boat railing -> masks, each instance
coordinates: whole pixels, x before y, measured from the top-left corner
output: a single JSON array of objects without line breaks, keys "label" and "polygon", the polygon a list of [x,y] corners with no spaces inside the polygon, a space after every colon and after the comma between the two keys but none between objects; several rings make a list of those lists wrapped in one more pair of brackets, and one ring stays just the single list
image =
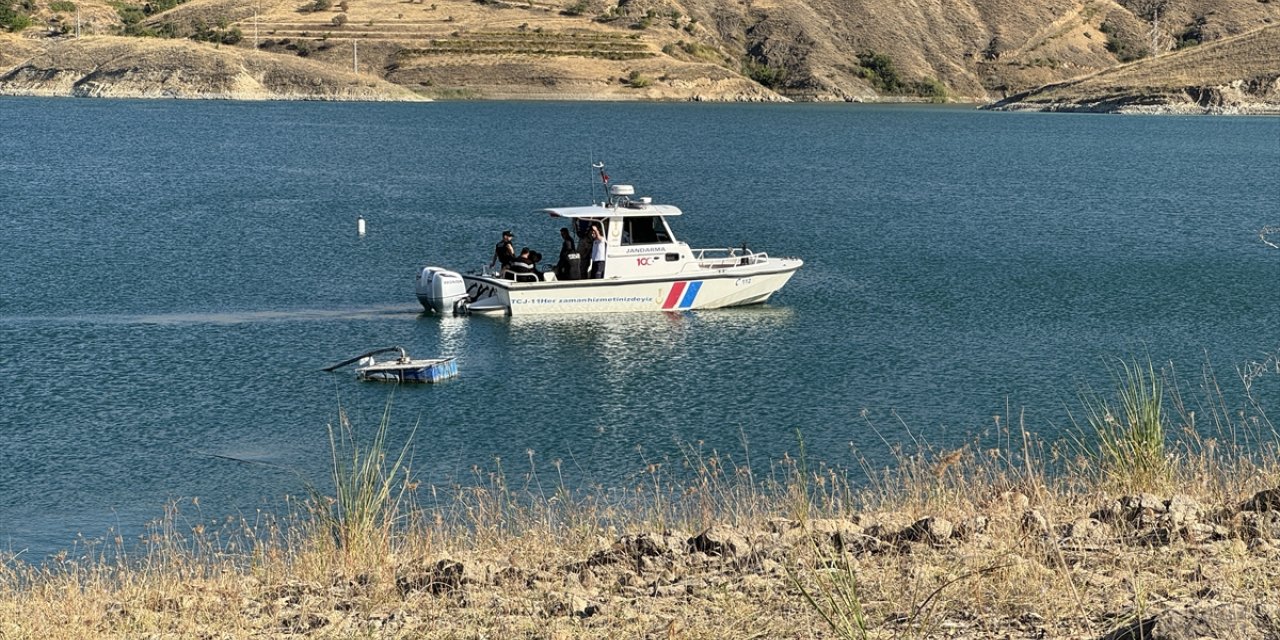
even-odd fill
[{"label": "boat railing", "polygon": [[764,252],[754,252],[744,248],[709,248],[694,250],[693,255],[694,260],[700,268],[709,269],[725,269],[734,267],[761,264],[769,261],[769,255]]}]

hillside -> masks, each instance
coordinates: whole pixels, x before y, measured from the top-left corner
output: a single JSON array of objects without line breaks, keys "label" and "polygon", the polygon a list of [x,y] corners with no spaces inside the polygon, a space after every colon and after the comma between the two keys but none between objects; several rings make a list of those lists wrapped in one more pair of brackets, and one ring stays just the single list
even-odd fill
[{"label": "hillside", "polygon": [[351,100],[420,100],[416,94],[380,79],[337,70],[315,62],[185,41],[127,38],[112,36],[92,36],[54,42],[35,51],[25,51],[29,56],[0,75],[0,93],[15,95],[137,98],[300,99]]},{"label": "hillside", "polygon": [[[53,61],[66,56],[75,33],[136,36],[115,46],[136,46],[150,64],[162,64],[157,43],[171,42],[169,70],[187,69],[178,64],[205,64],[233,54],[260,66],[267,60],[303,60],[370,81],[383,80],[430,98],[459,98],[875,101],[879,100],[988,101],[1099,73],[1158,52],[1193,50],[1280,22],[1280,2],[1269,0],[1026,0],[903,0],[896,2],[827,0],[293,0],[0,0],[0,24],[5,24],[2,7],[28,7],[25,27],[16,35],[0,36],[0,93],[33,92],[41,62],[29,67],[15,86],[15,69],[41,57]],[[147,94],[191,93],[168,85],[187,74],[149,74]],[[218,94],[229,86],[216,67],[195,72],[198,78],[223,78],[205,93]],[[318,72],[319,66],[291,67],[298,73]],[[1280,72],[1280,56],[1269,64]],[[1164,8],[1152,14],[1152,2]]]},{"label": "hillside", "polygon": [[1013,110],[1120,112],[1234,113],[1280,114],[1280,69],[1276,63],[1280,53],[1280,24],[1201,46],[1126,65],[1075,81],[1057,84],[1014,96],[993,105],[992,109]]}]

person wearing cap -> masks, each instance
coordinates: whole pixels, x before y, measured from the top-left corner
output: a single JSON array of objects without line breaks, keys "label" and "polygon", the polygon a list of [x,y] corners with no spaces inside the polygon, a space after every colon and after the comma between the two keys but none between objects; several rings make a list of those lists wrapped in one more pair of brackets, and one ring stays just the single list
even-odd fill
[{"label": "person wearing cap", "polygon": [[502,234],[502,240],[496,245],[494,253],[488,268],[492,269],[494,265],[500,262],[501,266],[499,273],[501,277],[509,268],[512,262],[516,256],[513,244],[514,234],[509,230],[504,230]]}]

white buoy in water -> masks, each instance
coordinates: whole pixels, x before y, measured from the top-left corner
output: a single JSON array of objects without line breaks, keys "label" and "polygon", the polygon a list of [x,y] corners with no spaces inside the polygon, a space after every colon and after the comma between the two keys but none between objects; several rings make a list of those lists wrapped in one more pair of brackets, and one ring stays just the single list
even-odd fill
[{"label": "white buoy in water", "polygon": [[364,236],[366,233],[366,226],[365,219],[360,215],[357,220],[357,234],[360,236]]}]

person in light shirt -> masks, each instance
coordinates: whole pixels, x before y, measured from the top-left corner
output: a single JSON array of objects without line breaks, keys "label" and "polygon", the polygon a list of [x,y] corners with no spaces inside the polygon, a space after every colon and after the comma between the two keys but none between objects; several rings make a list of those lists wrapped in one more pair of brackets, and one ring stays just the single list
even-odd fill
[{"label": "person in light shirt", "polygon": [[591,226],[591,237],[593,242],[591,250],[591,265],[590,278],[595,279],[602,279],[604,276],[605,260],[607,244],[598,225]]}]

